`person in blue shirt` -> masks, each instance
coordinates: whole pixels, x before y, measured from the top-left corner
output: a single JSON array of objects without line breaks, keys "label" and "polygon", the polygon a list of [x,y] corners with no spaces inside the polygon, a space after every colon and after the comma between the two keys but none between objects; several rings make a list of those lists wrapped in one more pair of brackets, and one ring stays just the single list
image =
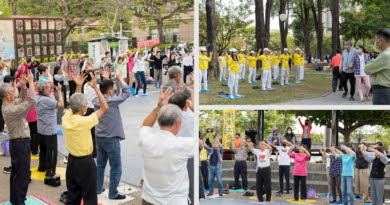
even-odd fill
[{"label": "person in blue shirt", "polygon": [[[353,191],[354,177],[354,163],[356,158],[356,154],[351,148],[346,146],[347,145],[341,145],[339,148],[345,152],[342,152],[334,147],[330,147],[330,149],[332,153],[336,158],[340,158],[342,161],[342,171],[341,176],[342,182],[343,204],[346,205],[351,204],[349,205],[354,205],[354,195]],[[348,199],[349,196],[349,201]]]}]

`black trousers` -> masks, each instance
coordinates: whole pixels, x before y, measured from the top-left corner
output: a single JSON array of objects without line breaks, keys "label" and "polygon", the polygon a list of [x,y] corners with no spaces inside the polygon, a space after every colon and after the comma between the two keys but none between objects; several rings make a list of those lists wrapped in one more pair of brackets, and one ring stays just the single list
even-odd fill
[{"label": "black trousers", "polygon": [[307,176],[294,176],[294,198],[295,200],[299,200],[299,184],[301,188],[300,192],[301,200],[306,200],[307,198],[306,178],[306,177]]},{"label": "black trousers", "polygon": [[193,66],[184,66],[184,74],[183,78],[184,76],[183,80],[185,84],[186,83],[186,79],[187,75],[190,75],[193,71]]},{"label": "black trousers", "polygon": [[290,189],[290,183],[289,179],[290,175],[290,166],[288,165],[280,165],[279,168],[279,177],[280,187],[280,191],[283,192],[283,177],[285,177],[286,181],[286,191],[289,191]]},{"label": "black trousers", "polygon": [[376,105],[390,105],[390,88],[384,87],[380,87],[382,88],[373,88],[373,104]]},{"label": "black trousers", "polygon": [[305,149],[311,149],[311,139],[309,138],[305,138],[301,140],[301,145],[303,145],[307,148]]},{"label": "black trousers", "polygon": [[194,198],[194,158],[192,157],[187,160],[187,168],[189,180],[189,194],[188,196],[190,200],[191,204],[194,204],[195,199]]},{"label": "black trousers", "polygon": [[337,189],[341,203],[343,201],[342,197],[341,184],[341,176],[336,176],[338,177],[331,177],[332,190],[333,200],[335,201],[337,200],[336,195],[337,197],[336,193],[336,189]]},{"label": "black trousers", "polygon": [[33,122],[30,122],[28,123],[29,125],[31,140],[30,145],[31,153],[35,155],[36,154],[38,154],[39,140],[37,128],[37,121]]},{"label": "black trousers", "polygon": [[66,205],[80,205],[82,198],[85,205],[97,205],[97,172],[95,163],[91,155],[86,156],[82,157],[75,157],[69,154],[67,167],[66,174],[66,178],[67,194]]},{"label": "black trousers", "polygon": [[10,147],[11,165],[12,167],[10,177],[10,202],[15,205],[24,205],[24,203],[26,196],[31,175],[30,168],[30,138],[25,138],[23,139],[18,139],[10,140]]},{"label": "black trousers", "polygon": [[201,162],[201,172],[203,179],[203,183],[206,190],[210,189],[209,188],[208,175],[209,175],[208,172],[208,161],[206,160],[202,161]]},{"label": "black trousers", "polygon": [[5,124],[2,114],[2,109],[1,111],[2,103],[2,99],[0,99],[0,132],[3,132],[4,130],[4,124]]},{"label": "black trousers", "polygon": [[349,81],[351,90],[350,91],[350,96],[353,97],[355,93],[355,87],[356,81],[354,75],[354,73],[349,73],[343,72],[341,73],[342,81],[344,89],[344,90],[347,94],[349,90],[348,91],[347,81]]},{"label": "black trousers", "polygon": [[335,67],[334,66],[332,74],[333,73],[332,87],[334,91],[337,89],[337,84],[340,91],[341,89],[342,91],[342,84],[341,75],[339,71],[339,67]]},{"label": "black trousers", "polygon": [[247,171],[247,165],[245,160],[241,160],[239,161],[235,161],[234,169],[235,187],[236,188],[240,188],[241,186],[239,182],[239,178],[241,174],[242,182],[242,188],[245,190],[249,189],[248,188]]},{"label": "black trousers", "polygon": [[73,81],[68,81],[69,85],[69,98],[74,94],[76,89],[76,85],[75,81],[71,80]]},{"label": "black trousers", "polygon": [[[93,150],[92,157],[95,158],[97,157],[96,144],[95,130],[94,127],[91,130],[91,134],[93,142]],[[94,109],[92,108],[87,108],[87,110],[84,116],[88,116],[92,114],[93,112],[94,114]]]},{"label": "black trousers", "polygon": [[257,167],[256,180],[256,190],[258,201],[262,202],[263,200],[264,202],[263,196],[265,192],[266,195],[266,201],[271,201],[271,171],[270,167],[262,168]]},{"label": "black trousers", "polygon": [[56,172],[57,156],[58,151],[57,146],[58,148],[57,141],[57,134],[51,135],[46,135],[38,134],[39,136],[39,143],[40,147],[39,158],[39,166],[38,171],[45,171],[46,169],[46,176],[54,176]]}]

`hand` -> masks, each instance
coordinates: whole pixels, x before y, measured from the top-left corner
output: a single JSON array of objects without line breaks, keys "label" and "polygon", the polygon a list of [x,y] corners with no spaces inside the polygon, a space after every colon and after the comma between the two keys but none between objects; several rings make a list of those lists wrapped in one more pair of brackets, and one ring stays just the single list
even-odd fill
[{"label": "hand", "polygon": [[27,77],[28,82],[31,84],[35,83],[34,82],[34,76],[31,71],[32,70],[28,70]]},{"label": "hand", "polygon": [[352,68],[352,65],[349,65],[349,68]]},{"label": "hand", "polygon": [[72,49],[71,51],[71,55],[72,57],[74,53]]},{"label": "hand", "polygon": [[96,76],[92,73],[90,71],[89,75],[91,76],[91,79],[88,83],[88,85],[95,89],[97,88],[97,83]]},{"label": "hand", "polygon": [[158,103],[157,107],[160,108],[167,104],[168,104],[169,99],[173,96],[173,92],[172,94],[173,89],[170,86],[164,93],[163,88],[163,86],[161,86],[159,100],[158,98]]},{"label": "hand", "polygon": [[374,148],[370,147],[367,149],[369,152],[374,152],[376,150]]},{"label": "hand", "polygon": [[210,56],[214,55],[213,54],[213,51],[210,51]]},{"label": "hand", "polygon": [[186,89],[182,86],[178,87],[176,87],[175,90],[175,92],[184,92],[185,90]]},{"label": "hand", "polygon": [[87,77],[87,76],[84,75],[84,73],[82,73],[76,77],[72,74],[70,75],[73,75],[74,80],[76,84],[77,85],[82,86],[84,82]]},{"label": "hand", "polygon": [[58,83],[57,87],[56,85],[56,90],[57,92],[61,92],[62,90],[61,91],[62,87],[60,83]]},{"label": "hand", "polygon": [[140,48],[138,46],[137,50],[138,54],[140,52]]}]

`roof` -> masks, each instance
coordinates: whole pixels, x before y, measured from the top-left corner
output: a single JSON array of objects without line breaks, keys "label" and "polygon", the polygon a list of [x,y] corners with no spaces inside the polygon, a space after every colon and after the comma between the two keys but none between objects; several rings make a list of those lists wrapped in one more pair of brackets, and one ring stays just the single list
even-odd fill
[{"label": "roof", "polygon": [[63,17],[59,16],[35,16],[31,17],[33,16],[21,15],[11,15],[11,18],[19,19],[20,18],[29,18],[44,19],[46,18],[53,19],[59,18],[63,19]]},{"label": "roof", "polygon": [[100,37],[94,38],[88,41],[91,42],[95,42],[104,40],[111,41],[127,40],[131,39],[127,37],[119,37],[103,36],[105,37]]},{"label": "roof", "polygon": [[88,24],[86,25],[91,27],[100,26],[101,25],[99,20],[96,20],[96,21]]}]

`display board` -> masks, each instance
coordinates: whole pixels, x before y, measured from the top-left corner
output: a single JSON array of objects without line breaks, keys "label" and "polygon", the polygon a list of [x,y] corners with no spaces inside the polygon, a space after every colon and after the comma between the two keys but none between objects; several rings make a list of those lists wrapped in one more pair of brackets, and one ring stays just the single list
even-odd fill
[{"label": "display board", "polygon": [[0,57],[4,60],[15,59],[15,35],[14,24],[12,19],[0,19]]}]

